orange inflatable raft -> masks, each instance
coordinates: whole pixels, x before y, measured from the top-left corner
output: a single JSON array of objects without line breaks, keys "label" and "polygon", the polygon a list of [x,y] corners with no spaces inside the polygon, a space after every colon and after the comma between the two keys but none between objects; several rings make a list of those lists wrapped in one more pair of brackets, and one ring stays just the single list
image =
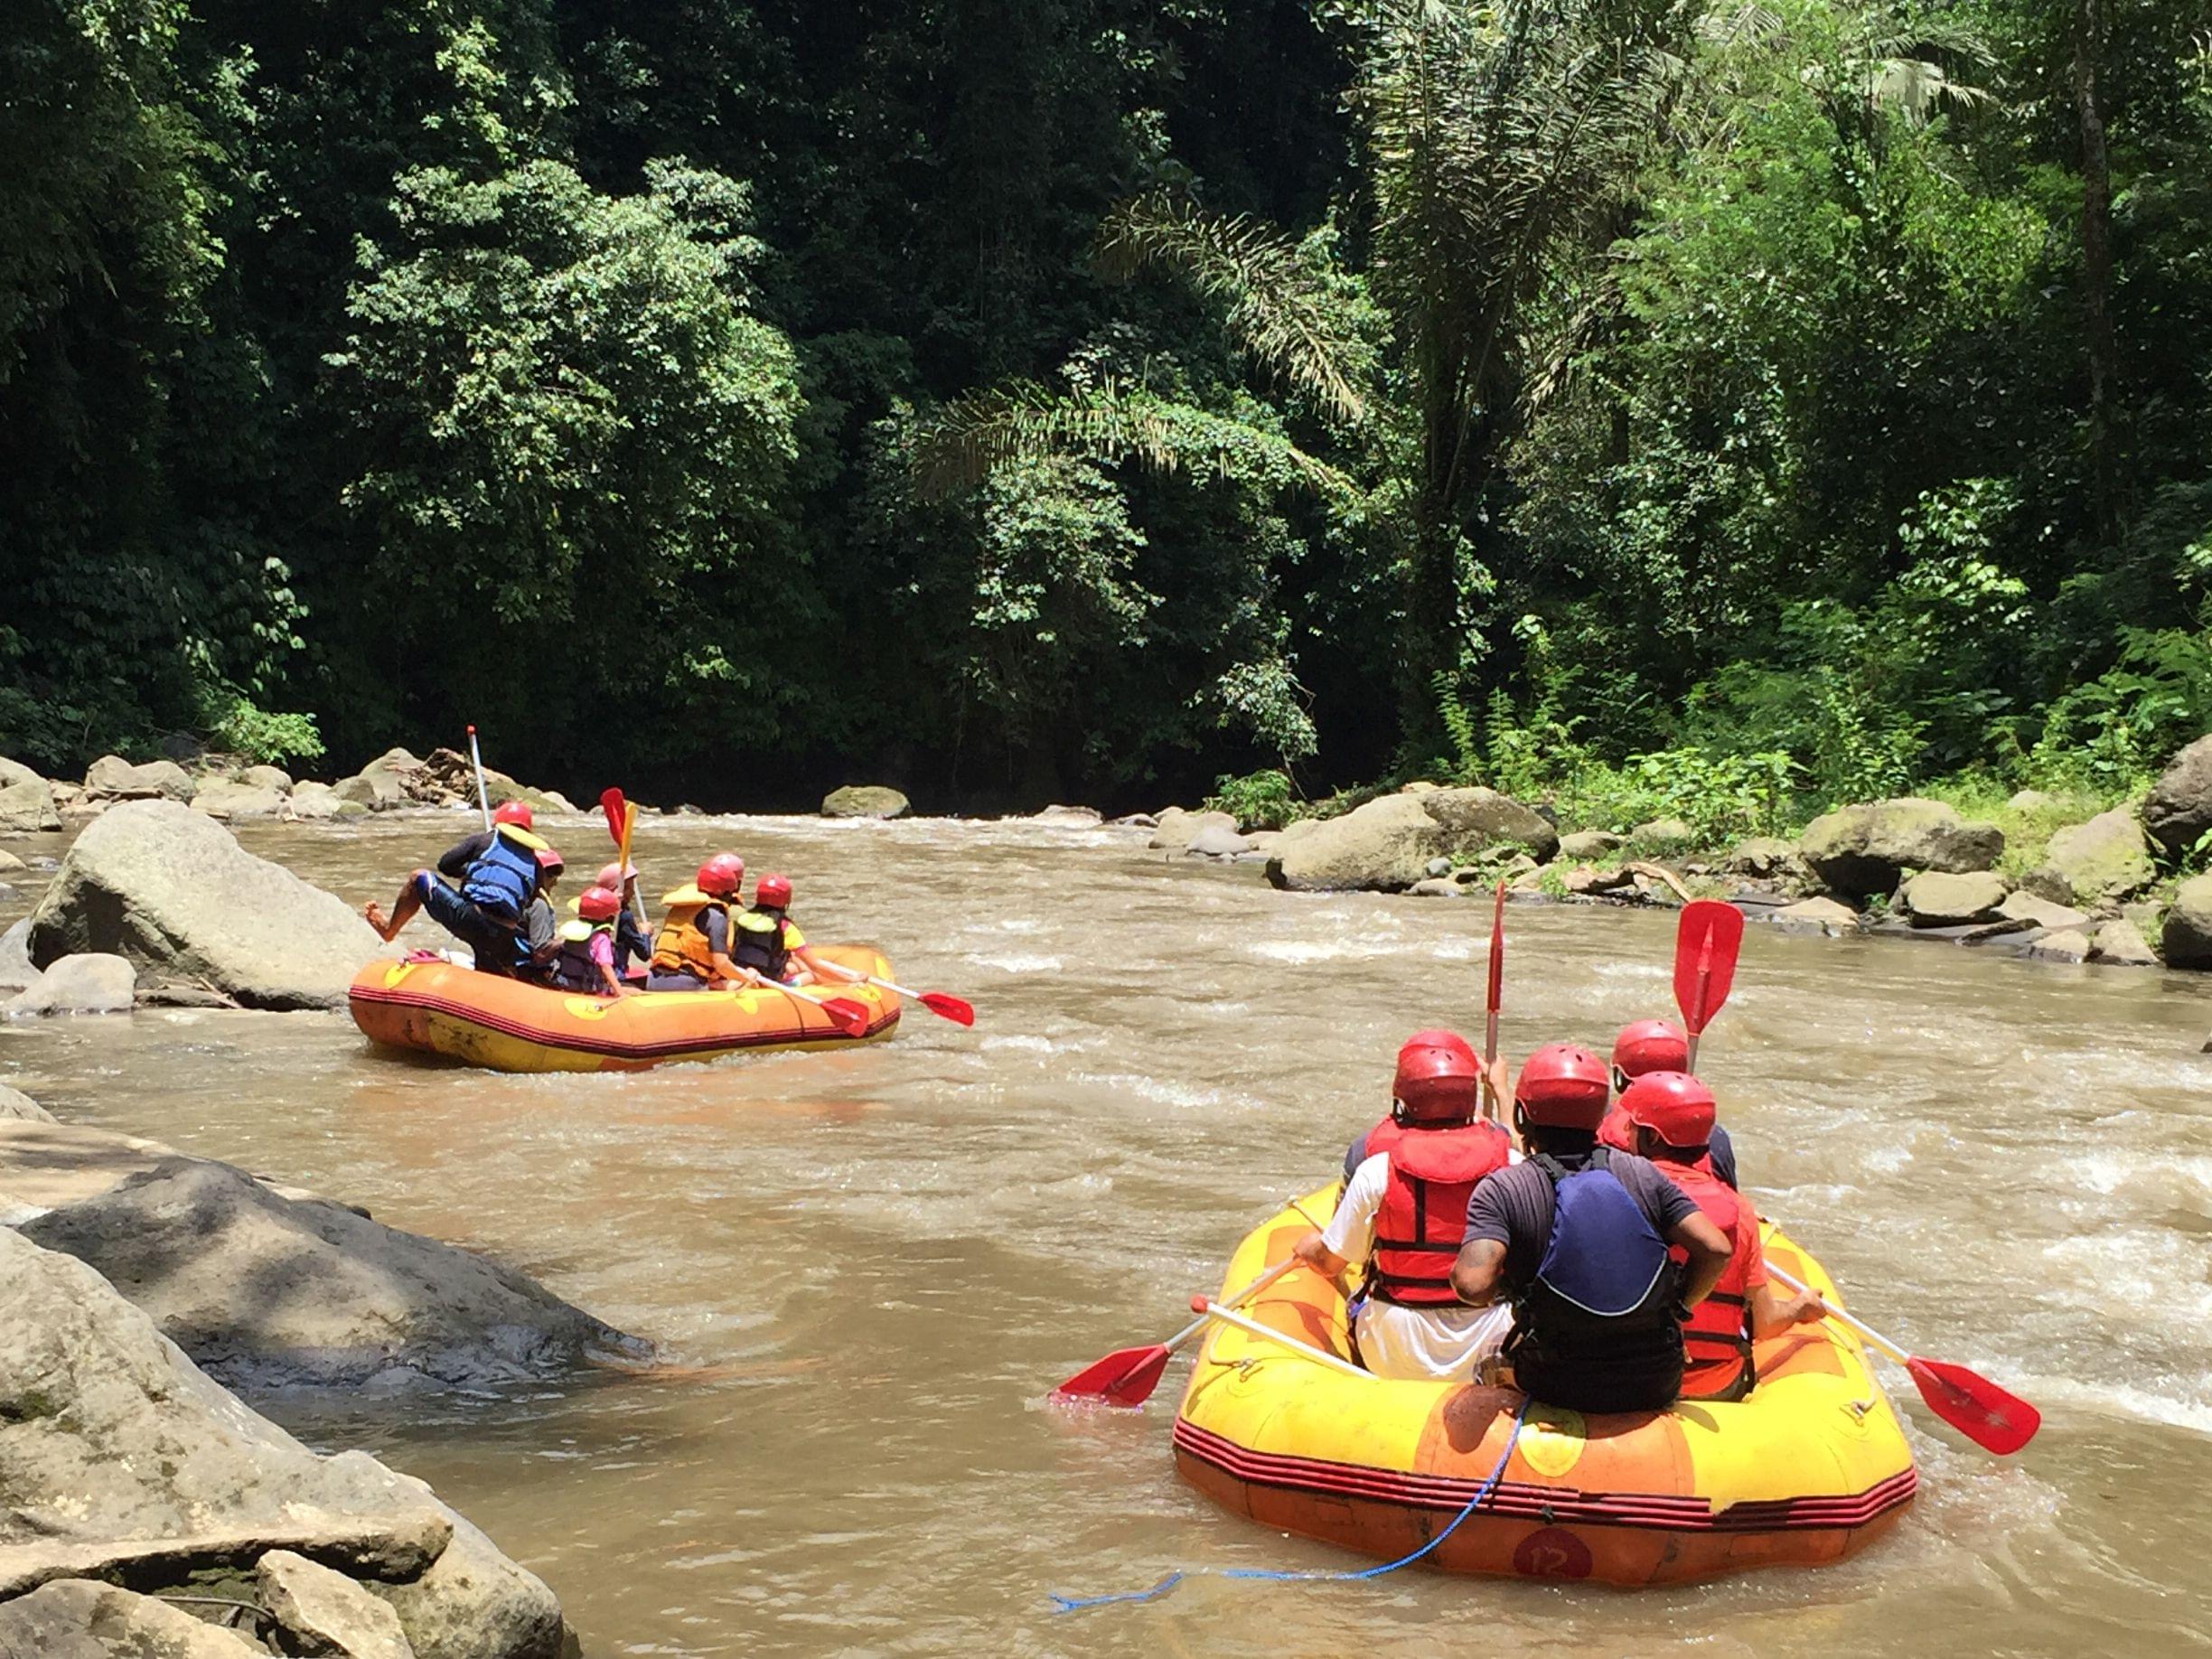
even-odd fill
[{"label": "orange inflatable raft", "polygon": [[[866,1006],[871,1017],[858,1036],[848,1035],[807,998],[772,989],[642,993],[616,1000],[536,987],[434,959],[372,961],[356,975],[350,987],[350,1012],[363,1033],[380,1045],[442,1054],[485,1068],[510,1072],[628,1071],[764,1049],[841,1047],[889,1036],[900,1018],[900,998],[891,990],[858,983],[810,989]],[[840,965],[884,979],[892,978],[888,961],[869,946],[816,944],[814,952]]]},{"label": "orange inflatable raft", "polygon": [[[1895,1524],[1914,1498],[1917,1475],[1901,1428],[1856,1338],[1829,1320],[1757,1344],[1758,1386],[1740,1403],[1681,1402],[1666,1412],[1590,1417],[1535,1403],[1515,1430],[1523,1396],[1507,1389],[1344,1375],[1270,1340],[1216,1322],[1198,1355],[1173,1429],[1178,1473],[1220,1504],[1264,1525],[1392,1560],[1420,1548],[1446,1528],[1496,1471],[1497,1486],[1426,1561],[1449,1570],[1593,1579],[1627,1585],[1676,1582],[1770,1565],[1826,1563],[1855,1553]],[[1345,1298],[1312,1271],[1296,1270],[1278,1280],[1242,1310],[1260,1323],[1350,1359]],[[1285,1257],[1310,1224],[1292,1208],[1249,1235],[1227,1271],[1224,1298]],[[1769,1258],[1840,1306],[1832,1283],[1812,1258],[1776,1231],[1765,1242]],[[1308,1210],[1325,1215],[1333,1188],[1305,1202]]]}]

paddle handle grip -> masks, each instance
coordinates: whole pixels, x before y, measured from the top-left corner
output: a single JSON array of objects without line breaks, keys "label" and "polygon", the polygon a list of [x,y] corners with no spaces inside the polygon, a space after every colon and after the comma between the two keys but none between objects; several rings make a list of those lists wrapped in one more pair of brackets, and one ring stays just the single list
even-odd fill
[{"label": "paddle handle grip", "polygon": [[488,831],[492,829],[492,817],[488,799],[488,790],[482,764],[476,727],[471,723],[467,727],[472,764],[479,796],[480,810],[484,829]]},{"label": "paddle handle grip", "polygon": [[[1224,1300],[1222,1306],[1232,1307],[1242,1305],[1298,1265],[1298,1258],[1290,1257],[1279,1263]],[[1177,1351],[1205,1327],[1208,1317],[1202,1311],[1200,1316],[1162,1345],[1170,1353]]]},{"label": "paddle handle grip", "polygon": [[[1901,1362],[1909,1362],[1910,1356],[1907,1351],[1849,1313],[1829,1305],[1826,1317],[1849,1327],[1875,1347]],[[1766,1268],[1769,1277],[1795,1291],[1807,1293],[1810,1287],[1769,1262]]]},{"label": "paddle handle grip", "polygon": [[1371,1382],[1382,1381],[1376,1375],[1332,1354],[1202,1298],[1194,1298],[1194,1306],[1200,1308],[1203,1317],[1221,1320],[1248,1333],[1293,1350],[1307,1358],[1349,1375]]}]

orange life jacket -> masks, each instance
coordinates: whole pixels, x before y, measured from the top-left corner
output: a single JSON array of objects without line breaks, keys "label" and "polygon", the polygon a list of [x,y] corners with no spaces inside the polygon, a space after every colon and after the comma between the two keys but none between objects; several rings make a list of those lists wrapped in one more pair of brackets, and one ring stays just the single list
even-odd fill
[{"label": "orange life jacket", "polygon": [[717,977],[708,938],[698,918],[710,908],[728,914],[726,902],[708,895],[694,886],[683,887],[664,896],[665,917],[656,938],[651,962],[652,971],[665,973],[687,973],[710,984]]},{"label": "orange life jacket", "polygon": [[[1682,1325],[1686,1365],[1681,1392],[1683,1398],[1733,1401],[1748,1395],[1756,1382],[1748,1290],[1749,1262],[1740,1250],[1731,1256],[1712,1292],[1689,1313]],[[1694,1165],[1661,1161],[1657,1166],[1732,1242],[1736,1237],[1743,1199],[1713,1174],[1709,1161],[1701,1157]],[[1678,1263],[1687,1261],[1687,1251],[1673,1246],[1671,1252]]]}]

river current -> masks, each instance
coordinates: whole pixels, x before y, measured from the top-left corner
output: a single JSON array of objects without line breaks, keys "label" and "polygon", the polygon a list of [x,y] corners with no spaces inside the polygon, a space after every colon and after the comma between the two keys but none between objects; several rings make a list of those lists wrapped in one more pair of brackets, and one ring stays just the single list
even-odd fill
[{"label": "river current", "polygon": [[[1158,1602],[1055,1615],[1049,1596],[1144,1588],[1176,1566],[1357,1567],[1367,1563],[1230,1517],[1175,1479],[1168,1438],[1181,1363],[1141,1413],[1066,1413],[1041,1403],[1053,1383],[1103,1352],[1174,1332],[1246,1230],[1332,1173],[1347,1140],[1384,1110],[1395,1044],[1420,1025],[1480,1030],[1488,906],[1472,902],[1271,893],[1254,872],[1164,863],[1127,832],[957,823],[675,819],[643,825],[637,855],[655,891],[723,845],[792,876],[810,936],[878,943],[908,984],[961,992],[979,1010],[970,1032],[910,1008],[894,1041],[839,1054],[761,1056],[635,1075],[506,1077],[375,1053],[342,1016],[181,1011],[0,1027],[0,1075],[67,1118],[145,1135],[368,1205],[381,1221],[490,1251],[614,1324],[657,1340],[671,1365],[651,1378],[590,1379],[511,1393],[256,1402],[318,1448],[361,1445],[431,1484],[556,1590],[588,1654],[1654,1654],[1840,1655],[2181,1654],[2212,1649],[2212,979],[2000,961],[1964,949],[1748,933],[1736,990],[1701,1053],[1757,1202],[1825,1261],[1861,1315],[1918,1351],[1973,1364],[2044,1408],[2042,1435],[2016,1459],[1995,1461],[1930,1418],[1899,1372],[1885,1373],[1922,1463],[1922,1495],[1894,1533],[1851,1562],[1654,1592],[1400,1573],[1370,1583],[1272,1585],[1194,1579]],[[1670,1012],[1671,915],[1523,905],[1510,910],[1504,1040],[1512,1055],[1558,1036],[1602,1046],[1625,1021]],[[248,826],[246,844],[361,904],[472,826],[414,815],[355,826]],[[579,868],[606,855],[596,823],[554,829]]]}]

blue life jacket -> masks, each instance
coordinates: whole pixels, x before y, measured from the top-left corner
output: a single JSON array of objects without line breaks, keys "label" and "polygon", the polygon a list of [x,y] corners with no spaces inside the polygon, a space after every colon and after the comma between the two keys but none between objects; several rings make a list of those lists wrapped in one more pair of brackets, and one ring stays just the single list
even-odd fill
[{"label": "blue life jacket", "polygon": [[509,825],[497,826],[492,842],[469,867],[459,888],[463,897],[492,918],[511,926],[518,921],[525,905],[539,888],[539,870],[534,848],[544,844]]},{"label": "blue life jacket", "polygon": [[1598,1147],[1582,1167],[1572,1171],[1547,1154],[1531,1159],[1554,1185],[1555,1210],[1550,1239],[1535,1277],[1514,1297],[1515,1325],[1506,1350],[1520,1387],[1538,1400],[1587,1412],[1663,1410],[1680,1391],[1685,1356],[1678,1312],[1680,1277],[1669,1251],[1641,1204],[1609,1168],[1610,1148]]}]

